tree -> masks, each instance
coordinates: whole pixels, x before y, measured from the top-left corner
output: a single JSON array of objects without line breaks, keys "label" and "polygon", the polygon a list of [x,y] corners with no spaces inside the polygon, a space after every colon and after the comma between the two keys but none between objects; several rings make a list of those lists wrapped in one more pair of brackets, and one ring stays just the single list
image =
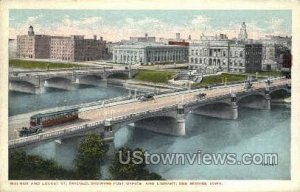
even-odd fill
[{"label": "tree", "polygon": [[99,135],[95,134],[91,134],[85,138],[81,141],[78,150],[78,154],[75,160],[76,171],[75,171],[78,178],[79,179],[98,179],[101,177],[100,168],[100,164],[101,162],[104,158],[108,150],[109,146],[105,142]]},{"label": "tree", "polygon": [[[112,179],[117,180],[159,180],[163,178],[158,174],[149,172],[149,171],[146,167],[144,151],[143,150],[138,148],[134,150],[132,150],[126,147],[123,147],[116,153],[112,162],[112,164],[109,169]],[[133,154],[135,153],[136,155]]]},{"label": "tree", "polygon": [[45,159],[44,158],[37,155],[29,155],[27,154],[23,151],[10,151],[9,154],[9,179],[19,180],[26,179],[36,180],[37,179],[45,179],[49,180],[54,179],[74,179],[74,172],[71,170],[67,170],[61,167],[57,162],[53,160]]}]

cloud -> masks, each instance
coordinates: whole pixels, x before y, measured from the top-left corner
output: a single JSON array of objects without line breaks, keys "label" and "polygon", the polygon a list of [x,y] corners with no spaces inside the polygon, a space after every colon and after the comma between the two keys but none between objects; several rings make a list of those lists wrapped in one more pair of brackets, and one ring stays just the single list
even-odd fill
[{"label": "cloud", "polygon": [[[176,23],[172,23],[153,17],[148,16],[148,17],[137,18],[127,17],[121,18],[114,24],[104,18],[96,16],[88,17],[77,19],[73,18],[68,15],[64,15],[60,21],[54,22],[46,25],[43,21],[45,19],[41,15],[28,17],[23,23],[13,23],[17,21],[11,21],[12,25],[10,25],[10,38],[14,38],[19,34],[26,34],[28,29],[29,25],[33,25],[36,34],[63,35],[65,36],[74,35],[85,35],[85,37],[92,37],[94,34],[103,36],[104,39],[110,41],[117,41],[123,39],[129,39],[130,36],[142,36],[147,33],[151,36],[170,38],[175,38],[175,33],[180,32],[182,38],[187,38],[190,34],[193,39],[199,39],[201,34],[212,36],[222,33],[227,34],[230,39],[238,36],[239,31],[241,24],[232,21],[228,23],[228,25],[219,26],[215,27],[212,22],[212,18],[201,15],[197,15],[187,22]],[[269,20],[259,24],[257,20],[246,22],[248,35],[251,38],[257,39],[269,34],[276,35],[282,35],[291,34],[291,31],[285,28],[285,23],[283,19],[274,17]]]},{"label": "cloud", "polygon": [[100,17],[89,17],[77,20],[71,19],[70,20],[69,16],[65,16],[62,21],[63,25],[70,26],[79,27],[85,25],[91,25],[96,23],[102,20],[102,18]]},{"label": "cloud", "polygon": [[211,19],[211,18],[205,16],[199,15],[197,16],[191,20],[191,24],[194,25],[204,25],[208,24]]},{"label": "cloud", "polygon": [[265,21],[266,25],[267,26],[268,26],[266,30],[267,32],[272,33],[278,35],[283,35],[289,33],[291,34],[291,28],[287,26],[289,25],[281,18],[276,17],[272,17],[271,20]]}]

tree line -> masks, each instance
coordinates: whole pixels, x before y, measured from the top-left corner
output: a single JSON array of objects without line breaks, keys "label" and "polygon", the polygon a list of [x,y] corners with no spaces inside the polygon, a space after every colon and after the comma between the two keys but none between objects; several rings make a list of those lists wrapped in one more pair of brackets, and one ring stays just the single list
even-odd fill
[{"label": "tree line", "polygon": [[[24,179],[27,180],[36,180],[43,179],[48,180],[59,179],[68,180],[66,179],[75,180],[95,180],[102,179],[101,168],[103,161],[107,158],[107,154],[109,147],[102,137],[96,134],[91,134],[84,138],[80,143],[78,147],[78,153],[75,159],[75,168],[72,170],[67,170],[60,166],[56,161],[45,159],[37,155],[31,155],[27,154],[23,151],[10,151],[9,156],[9,179],[20,180]],[[111,164],[109,168],[110,178],[112,180],[159,180],[163,178],[159,175],[149,171],[144,162],[136,164],[132,155],[135,151],[139,151],[144,156],[143,150],[138,148],[133,150],[127,147],[123,147],[118,150],[112,158]],[[129,160],[125,165],[120,162],[120,152],[124,160]]]}]

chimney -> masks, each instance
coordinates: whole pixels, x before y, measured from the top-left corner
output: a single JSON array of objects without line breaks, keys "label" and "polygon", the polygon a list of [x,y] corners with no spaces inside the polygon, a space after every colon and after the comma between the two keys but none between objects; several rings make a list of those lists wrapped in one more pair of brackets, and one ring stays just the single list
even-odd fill
[{"label": "chimney", "polygon": [[103,41],[103,37],[101,36],[100,35],[100,40]]},{"label": "chimney", "polygon": [[94,40],[97,40],[97,35],[92,36],[94,37]]},{"label": "chimney", "polygon": [[176,33],[176,40],[180,40],[180,33]]},{"label": "chimney", "polygon": [[188,40],[191,40],[191,35],[189,35],[188,38]]}]

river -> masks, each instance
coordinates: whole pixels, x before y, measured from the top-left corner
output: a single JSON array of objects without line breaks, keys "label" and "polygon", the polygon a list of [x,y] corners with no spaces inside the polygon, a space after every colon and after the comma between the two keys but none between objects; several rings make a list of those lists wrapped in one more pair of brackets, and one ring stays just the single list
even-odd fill
[{"label": "river", "polygon": [[[272,105],[272,110],[256,110],[244,108],[239,108],[239,116],[238,120],[224,120],[190,114],[186,116],[186,136],[182,137],[175,137],[153,133],[151,132],[130,127],[125,127],[121,129],[116,133],[115,142],[115,146],[118,147],[126,145],[132,148],[140,147],[151,153],[195,153],[200,150],[206,153],[235,153],[239,156],[245,153],[274,153],[278,154],[278,165],[202,165],[195,164],[175,165],[165,165],[161,164],[148,166],[150,170],[162,175],[166,179],[276,179],[290,179],[290,151],[291,133],[290,129],[291,119],[291,111],[289,103],[284,105]],[[10,114],[16,114],[63,104],[75,104],[129,94],[125,89],[115,87],[103,88],[88,87],[86,88],[68,92],[52,91],[39,95],[33,95],[10,93],[9,108]],[[76,155],[76,147],[80,141],[77,137],[72,139],[64,140],[61,144],[54,142],[49,142],[33,147],[27,147],[26,151],[31,154],[38,154],[44,157],[57,160],[64,167],[70,170],[74,165],[74,159]],[[107,173],[108,163],[102,166],[104,177],[108,177]]]}]

